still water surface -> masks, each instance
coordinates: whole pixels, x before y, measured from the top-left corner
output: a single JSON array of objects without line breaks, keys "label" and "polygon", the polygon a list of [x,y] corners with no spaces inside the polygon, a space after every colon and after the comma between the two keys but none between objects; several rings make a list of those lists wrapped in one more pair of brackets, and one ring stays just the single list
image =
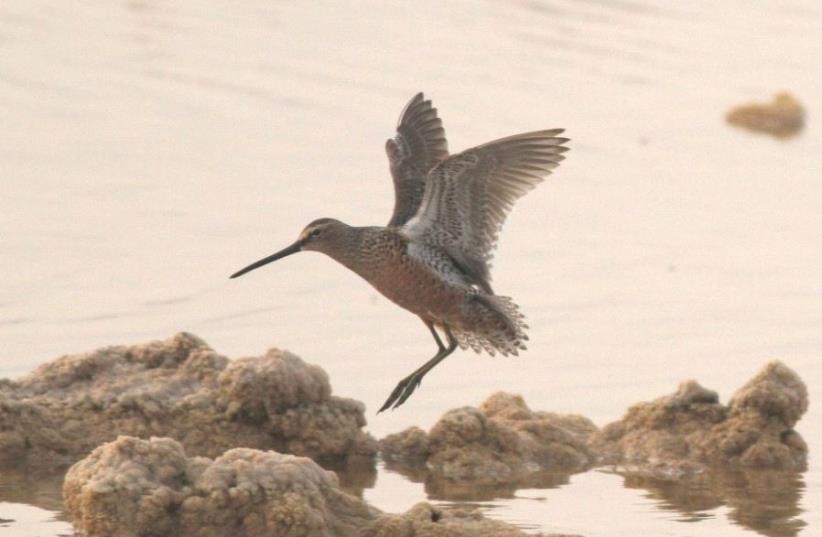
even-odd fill
[{"label": "still water surface", "polygon": [[[561,477],[536,488],[501,491],[474,501],[491,515],[533,529],[597,536],[628,535],[713,536],[822,535],[822,415],[815,404],[822,396],[822,138],[818,118],[822,88],[822,7],[817,1],[751,2],[572,1],[361,3],[82,1],[3,0],[0,17],[0,376],[19,376],[58,355],[192,331],[229,357],[258,355],[271,345],[287,348],[328,370],[336,393],[367,402],[371,432],[378,438],[413,424],[428,427],[450,407],[477,404],[496,389],[522,393],[532,408],[585,414],[601,425],[619,417],[629,404],[670,392],[683,379],[696,378],[726,399],[767,361],[777,357],[798,371],[809,385],[812,407],[799,426],[811,449],[811,471],[761,488],[733,475],[708,491],[633,481],[603,471]],[[444,120],[452,151],[521,131],[564,126],[572,139],[569,157],[549,180],[519,202],[506,225],[494,269],[495,289],[516,298],[532,325],[530,350],[517,359],[497,359],[459,352],[439,366],[405,407],[376,417],[374,413],[395,383],[435,351],[424,326],[345,270],[318,254],[300,254],[233,282],[226,277],[235,270],[290,243],[309,220],[326,215],[357,225],[386,223],[394,201],[383,146],[404,103],[419,89],[432,97]],[[65,521],[48,522],[60,508],[58,484],[27,483],[27,477],[2,476],[0,516],[3,535],[56,535],[71,531]],[[792,91],[809,108],[808,126],[799,137],[783,142],[729,128],[721,119],[729,105],[768,98],[781,89]],[[450,501],[397,473],[381,468],[363,495],[381,509],[401,511],[423,499]]]}]

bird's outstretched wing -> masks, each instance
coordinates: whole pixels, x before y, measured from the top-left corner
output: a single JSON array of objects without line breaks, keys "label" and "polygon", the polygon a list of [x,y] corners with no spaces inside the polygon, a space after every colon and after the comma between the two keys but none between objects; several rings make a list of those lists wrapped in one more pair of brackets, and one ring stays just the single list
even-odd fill
[{"label": "bird's outstretched wing", "polygon": [[554,129],[521,134],[493,141],[451,156],[436,166],[428,173],[422,202],[418,211],[403,227],[408,236],[442,248],[454,259],[465,272],[480,282],[490,282],[489,266],[500,230],[508,213],[517,199],[533,188],[559,164],[568,148],[562,145],[569,140],[558,136],[564,130]]},{"label": "bird's outstretched wing", "polygon": [[427,173],[437,164],[448,157],[447,143],[442,123],[430,101],[425,99],[422,93],[417,93],[406,106],[400,116],[395,137],[386,141],[386,152],[388,156],[395,189],[395,208],[388,226],[399,226],[405,224],[417,211],[423,198]]}]

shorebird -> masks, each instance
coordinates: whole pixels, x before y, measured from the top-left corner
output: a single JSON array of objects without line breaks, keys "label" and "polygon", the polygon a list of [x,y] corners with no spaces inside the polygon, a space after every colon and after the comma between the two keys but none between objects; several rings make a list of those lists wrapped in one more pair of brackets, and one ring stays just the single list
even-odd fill
[{"label": "shorebird", "polygon": [[[302,250],[322,252],[361,276],[391,301],[420,317],[439,347],[434,357],[399,382],[378,412],[403,405],[420,384],[424,376],[458,347],[508,355],[525,349],[527,324],[511,297],[496,295],[491,287],[490,264],[501,227],[514,202],[544,179],[564,158],[568,138],[559,137],[563,129],[540,130],[499,139],[449,156],[444,127],[431,102],[420,93],[413,97],[401,113],[394,137],[385,143],[395,190],[395,208],[387,226],[353,227],[332,218],[320,218],[308,224],[293,244],[234,273],[231,279]],[[445,344],[438,331],[445,335]]]}]

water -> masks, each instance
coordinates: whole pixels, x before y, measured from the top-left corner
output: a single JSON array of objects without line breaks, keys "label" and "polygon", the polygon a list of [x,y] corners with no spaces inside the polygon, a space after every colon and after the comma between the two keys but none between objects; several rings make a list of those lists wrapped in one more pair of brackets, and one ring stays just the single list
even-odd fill
[{"label": "water", "polygon": [[[201,2],[5,0],[0,7],[0,252],[0,376],[18,376],[61,354],[194,332],[229,357],[258,355],[271,346],[285,347],[328,370],[336,392],[367,402],[371,432],[378,438],[413,424],[428,427],[448,408],[478,403],[496,389],[521,393],[532,408],[585,414],[600,424],[618,418],[629,404],[671,392],[681,379],[696,378],[726,399],[769,359],[781,358],[807,381],[814,404],[798,427],[811,447],[811,471],[783,482],[785,510],[759,509],[775,498],[710,490],[710,501],[678,502],[696,492],[634,483],[603,471],[576,475],[540,488],[499,492],[499,497],[473,500],[492,516],[535,529],[596,535],[816,535],[822,533],[822,422],[816,402],[822,398],[822,190],[818,117],[822,92],[822,8],[814,0],[750,4],[746,2],[571,1],[376,3]],[[316,254],[300,254],[235,281],[226,279],[233,271],[292,242],[305,223],[327,215],[355,224],[384,224],[392,211],[392,191],[383,146],[404,103],[419,89],[427,92],[441,112],[452,151],[521,131],[564,126],[573,141],[569,157],[550,180],[519,202],[506,225],[494,269],[494,288],[517,299],[532,326],[530,352],[513,360],[458,353],[439,366],[403,409],[378,416],[373,414],[396,383],[436,350],[422,322],[389,303],[357,277]],[[797,138],[784,142],[731,129],[721,119],[730,105],[766,99],[783,88],[797,95],[810,111],[807,129]],[[67,532],[64,521],[29,530],[25,524],[59,510],[59,482],[49,490],[58,503],[16,493],[18,479],[4,475],[0,511],[5,535],[56,535]],[[427,496],[424,485],[382,468],[364,496],[382,509],[402,511]]]}]

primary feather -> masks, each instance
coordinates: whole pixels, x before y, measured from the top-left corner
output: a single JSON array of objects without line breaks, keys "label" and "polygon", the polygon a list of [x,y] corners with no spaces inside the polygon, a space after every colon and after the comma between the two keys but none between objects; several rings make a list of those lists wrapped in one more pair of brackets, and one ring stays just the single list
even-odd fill
[{"label": "primary feather", "polygon": [[437,164],[448,157],[448,147],[442,122],[430,100],[425,100],[423,93],[419,93],[406,105],[400,116],[395,137],[386,141],[386,152],[388,156],[395,189],[395,206],[388,226],[400,226],[406,223],[417,211],[422,201],[425,188],[426,175]]}]

